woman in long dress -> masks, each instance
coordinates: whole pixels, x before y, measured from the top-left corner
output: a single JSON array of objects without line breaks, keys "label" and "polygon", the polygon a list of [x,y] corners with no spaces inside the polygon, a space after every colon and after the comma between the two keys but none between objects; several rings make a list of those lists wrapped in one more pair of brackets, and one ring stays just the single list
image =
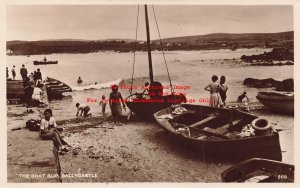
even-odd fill
[{"label": "woman in long dress", "polygon": [[123,99],[121,94],[118,90],[118,86],[117,85],[113,85],[112,88],[112,92],[110,93],[109,102],[110,107],[114,122],[114,124],[117,124],[117,119],[122,115],[122,111],[121,104],[122,102],[124,110],[126,109],[126,107]]},{"label": "woman in long dress", "polygon": [[217,84],[218,77],[215,75],[213,75],[212,78],[213,83],[211,83],[204,88],[205,90],[210,92],[211,95],[210,96],[209,106],[218,107],[220,107],[222,104],[222,100],[220,96],[219,92],[221,88],[220,84],[218,82]]}]

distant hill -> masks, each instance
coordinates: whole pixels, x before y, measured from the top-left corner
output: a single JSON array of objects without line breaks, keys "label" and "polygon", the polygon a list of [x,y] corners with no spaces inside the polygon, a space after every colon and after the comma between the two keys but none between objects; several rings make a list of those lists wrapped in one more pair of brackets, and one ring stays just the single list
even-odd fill
[{"label": "distant hill", "polygon": [[[221,33],[216,33],[204,35],[178,37],[162,39],[164,50],[200,50],[223,49],[230,49],[234,50],[238,48],[245,48],[262,47],[271,48],[280,47],[293,49],[294,45],[294,34],[293,30],[288,32],[272,33],[243,33],[239,34]],[[69,39],[54,39],[50,40],[30,41],[21,41],[17,40],[11,41],[7,41],[7,51],[12,52],[10,55],[29,55],[40,54],[63,53],[87,53],[101,51],[112,51],[127,52],[136,50],[139,51],[146,51],[147,47],[144,41],[137,41],[130,39],[117,39],[95,40]],[[159,40],[151,40],[151,46],[152,50],[161,50],[161,48]]]}]

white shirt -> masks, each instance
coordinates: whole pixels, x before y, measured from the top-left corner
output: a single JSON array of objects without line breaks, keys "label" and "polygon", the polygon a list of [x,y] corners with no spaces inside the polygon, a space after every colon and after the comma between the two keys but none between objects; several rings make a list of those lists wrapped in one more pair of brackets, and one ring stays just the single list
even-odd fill
[{"label": "white shirt", "polygon": [[57,125],[55,119],[52,117],[50,117],[49,121],[48,121],[44,119],[41,120],[41,124],[40,129],[43,130],[49,129],[49,125],[53,125],[53,127],[57,127]]}]

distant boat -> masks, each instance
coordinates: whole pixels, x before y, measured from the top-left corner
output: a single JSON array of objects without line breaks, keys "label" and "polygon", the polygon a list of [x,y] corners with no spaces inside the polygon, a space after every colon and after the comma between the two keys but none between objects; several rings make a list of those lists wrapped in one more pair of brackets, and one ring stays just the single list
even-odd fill
[{"label": "distant boat", "polygon": [[181,104],[156,112],[154,116],[156,120],[170,135],[173,139],[183,143],[185,146],[189,146],[191,150],[202,153],[203,157],[219,158],[234,161],[239,161],[255,157],[265,158],[275,160],[281,161],[282,157],[278,131],[265,119],[259,118],[251,114],[239,111],[222,108],[188,104]]},{"label": "distant boat", "polygon": [[48,77],[44,80],[45,84],[49,100],[50,99],[58,99],[62,98],[62,93],[67,92],[72,92],[71,86],[70,88],[67,84],[66,84],[58,80]]},{"label": "distant boat", "polygon": [[270,92],[258,92],[257,96],[256,97],[259,101],[271,111],[279,113],[288,114],[294,114],[294,94],[292,93],[288,93]]},{"label": "distant boat", "polygon": [[58,61],[47,61],[47,59],[48,58],[44,57],[43,61],[33,61],[34,65],[41,65],[54,64],[58,64]]},{"label": "distant boat", "polygon": [[41,65],[54,64],[58,64],[58,61],[33,61],[33,64],[36,65]]},{"label": "distant boat", "polygon": [[231,167],[223,172],[221,176],[223,182],[235,182],[256,183],[264,183],[279,182],[290,183],[294,182],[294,165],[287,164],[277,161],[270,160],[258,158],[252,158],[254,159],[249,159],[241,162]]}]

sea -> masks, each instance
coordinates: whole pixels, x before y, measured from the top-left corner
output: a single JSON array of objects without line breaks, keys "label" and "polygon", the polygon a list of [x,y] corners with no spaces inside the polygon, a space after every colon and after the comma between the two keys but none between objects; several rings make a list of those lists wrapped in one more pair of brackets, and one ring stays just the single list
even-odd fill
[{"label": "sea", "polygon": [[[111,85],[125,83],[132,78],[133,68],[134,63],[134,87],[142,88],[141,84],[135,84],[140,79],[147,80],[149,73],[148,56],[147,52],[129,52],[125,53],[115,52],[104,52],[80,54],[54,54],[22,56],[7,56],[7,67],[11,70],[12,66],[16,65],[17,79],[21,79],[19,71],[23,63],[27,69],[29,73],[33,72],[38,68],[40,68],[43,78],[49,77],[57,79],[69,85],[74,91],[71,93],[67,93],[63,100],[54,100],[50,102],[50,107],[52,108],[54,116],[58,119],[65,119],[74,118],[76,114],[76,110],[75,103],[91,106],[91,113],[96,116],[101,114],[101,109],[99,103],[102,95],[109,96]],[[191,104],[195,104],[208,105],[207,100],[211,94],[203,89],[205,86],[212,82],[210,78],[214,75],[220,76],[224,75],[228,86],[227,101],[232,102],[236,101],[239,95],[246,91],[251,102],[257,101],[256,96],[258,91],[269,91],[273,89],[260,89],[244,86],[243,82],[245,78],[256,78],[260,79],[271,78],[281,81],[290,78],[294,78],[294,66],[252,66],[239,60],[242,55],[253,55],[271,51],[273,49],[259,48],[251,48],[253,49],[221,50],[183,51],[169,51],[165,52],[165,57],[168,69],[167,70],[163,54],[157,51],[152,52],[152,56],[154,80],[159,81],[165,86],[169,86],[168,71],[171,79],[172,84],[177,86],[174,92],[184,93]],[[292,129],[292,132],[285,132],[284,138],[291,138],[293,135],[293,117],[288,117],[266,113],[269,117],[278,116],[276,118],[285,122],[289,122],[288,129]],[[293,160],[293,145],[292,139],[283,139],[289,150],[288,155],[284,160]],[[33,65],[33,60],[43,60],[44,56],[50,61],[58,61],[58,64],[50,65]],[[129,89],[119,89],[125,99],[129,94]],[[79,76],[83,79],[83,84],[77,84],[77,80]],[[164,93],[171,92],[165,88]],[[106,110],[110,113],[109,109]]]}]

